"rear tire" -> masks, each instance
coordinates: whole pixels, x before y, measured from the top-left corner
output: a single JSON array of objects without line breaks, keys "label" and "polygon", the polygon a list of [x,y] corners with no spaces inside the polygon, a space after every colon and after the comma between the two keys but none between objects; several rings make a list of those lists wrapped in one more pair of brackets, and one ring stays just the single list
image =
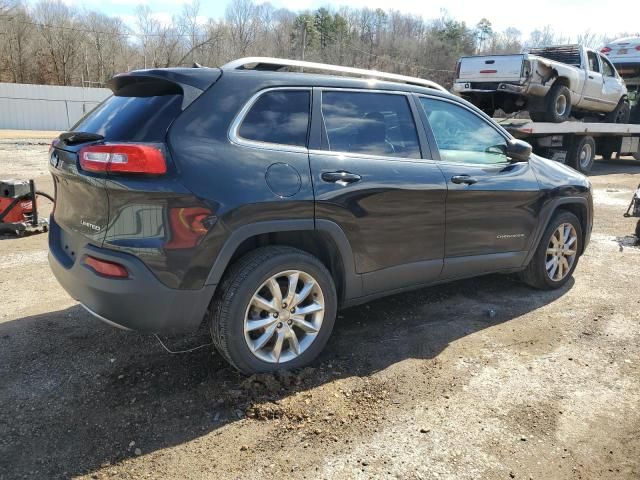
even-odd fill
[{"label": "rear tire", "polygon": [[543,117],[547,122],[560,123],[567,121],[571,113],[572,108],[570,91],[565,85],[553,85],[545,98],[545,106],[546,108]]},{"label": "rear tire", "polygon": [[217,290],[212,304],[210,329],[213,341],[218,351],[233,367],[245,374],[283,370],[303,367],[315,359],[325,346],[334,325],[337,307],[337,297],[333,280],[328,270],[318,259],[303,251],[286,246],[270,246],[257,249],[241,258],[231,266]]},{"label": "rear tire", "polygon": [[629,122],[631,111],[629,103],[627,99],[621,99],[615,109],[611,112],[605,115],[605,123],[614,123],[625,124]]},{"label": "rear tire", "polygon": [[[535,288],[543,290],[553,290],[561,287],[569,281],[577,265],[582,247],[582,230],[580,222],[576,216],[568,211],[560,210],[554,214],[548,224],[537,248],[530,262],[524,271],[520,272],[520,277],[523,282]],[[571,237],[576,239],[564,249],[567,254],[569,250],[575,251],[572,261],[569,254],[565,255],[560,251],[562,246],[557,242],[558,232],[561,227],[563,232],[570,231]],[[558,277],[558,269],[561,269],[562,276]],[[557,270],[552,270],[555,264]],[[568,239],[563,245],[569,243]]]},{"label": "rear tire", "polygon": [[573,168],[585,174],[591,171],[595,159],[596,149],[596,144],[594,139],[588,135],[583,137],[578,137],[576,144],[572,146],[567,155],[567,164]]}]

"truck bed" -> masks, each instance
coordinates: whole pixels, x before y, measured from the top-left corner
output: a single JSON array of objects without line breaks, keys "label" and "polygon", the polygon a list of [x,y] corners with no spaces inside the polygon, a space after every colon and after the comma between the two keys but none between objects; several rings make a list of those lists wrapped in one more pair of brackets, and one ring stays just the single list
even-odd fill
[{"label": "truck bed", "polygon": [[594,137],[603,136],[618,136],[622,137],[635,136],[640,136],[640,125],[632,124],[596,123],[588,123],[577,121],[569,121],[561,123],[535,122],[528,119],[493,119],[499,124],[517,138],[525,138],[535,136],[562,135],[566,134],[587,135]]}]

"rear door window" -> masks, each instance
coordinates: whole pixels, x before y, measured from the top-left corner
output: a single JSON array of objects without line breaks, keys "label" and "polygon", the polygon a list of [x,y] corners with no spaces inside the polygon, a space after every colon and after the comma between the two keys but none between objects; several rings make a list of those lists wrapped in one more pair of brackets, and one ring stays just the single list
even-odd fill
[{"label": "rear door window", "polygon": [[327,137],[328,150],[359,154],[407,158],[421,158],[416,127],[406,95],[380,93],[341,91],[322,91],[322,114]]},{"label": "rear door window", "polygon": [[238,136],[247,140],[277,144],[306,147],[306,145],[310,114],[310,92],[306,90],[273,90],[263,93],[253,104],[244,118],[238,130]]},{"label": "rear door window", "polygon": [[111,96],[80,120],[77,124],[72,127],[71,131],[96,133],[104,136],[106,141],[142,142],[160,142],[164,141],[168,128],[181,111],[183,96],[179,94],[162,95],[141,97],[137,96]]}]

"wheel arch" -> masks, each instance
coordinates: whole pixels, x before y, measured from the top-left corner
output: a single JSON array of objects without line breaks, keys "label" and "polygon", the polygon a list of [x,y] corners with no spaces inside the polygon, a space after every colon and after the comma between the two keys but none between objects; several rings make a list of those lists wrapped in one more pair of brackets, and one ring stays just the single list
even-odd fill
[{"label": "wheel arch", "polygon": [[523,265],[528,265],[536,251],[549,222],[558,211],[567,211],[575,215],[580,222],[582,233],[580,254],[582,254],[586,246],[586,240],[589,234],[588,230],[590,221],[589,212],[589,204],[586,198],[582,197],[565,197],[556,199],[553,203],[549,205],[544,214],[541,215],[544,221],[541,221],[536,231],[535,239]]},{"label": "wheel arch", "polygon": [[559,204],[553,212],[549,220],[551,219],[556,212],[561,211],[567,211],[573,214],[577,217],[580,222],[582,233],[580,254],[584,253],[585,247],[585,240],[588,233],[587,231],[588,227],[588,211],[586,203],[570,203],[563,203]]},{"label": "wheel arch", "polygon": [[[567,87],[570,91],[571,93],[573,92],[572,88],[571,81],[568,77],[564,76],[557,76],[553,84],[554,85],[559,85]],[[557,71],[555,75],[558,75]]]},{"label": "wheel arch", "polygon": [[273,245],[283,245],[297,248],[317,257],[331,273],[336,286],[339,302],[361,295],[361,278],[355,271],[355,263],[351,247],[345,234],[339,226],[333,222],[325,220],[283,220],[281,221],[268,221],[245,225],[234,231],[227,240],[220,251],[212,268],[209,273],[205,284],[219,284],[227,269],[240,257],[257,247]]}]

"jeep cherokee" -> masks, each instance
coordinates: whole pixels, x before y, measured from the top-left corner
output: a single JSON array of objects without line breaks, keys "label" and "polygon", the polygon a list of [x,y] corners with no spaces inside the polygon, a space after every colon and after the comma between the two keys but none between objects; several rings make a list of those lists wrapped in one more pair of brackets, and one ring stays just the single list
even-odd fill
[{"label": "jeep cherokee", "polygon": [[[426,80],[378,72],[268,58],[237,59],[221,68],[178,68],[135,71],[115,76],[109,84],[114,94],[53,142],[50,159],[56,198],[49,239],[51,267],[60,284],[92,314],[115,327],[155,333],[185,332],[209,322],[213,342],[222,356],[244,373],[301,367],[317,357],[329,338],[338,309],[401,291],[494,272],[518,273],[526,283],[541,289],[559,288],[569,280],[590,238],[593,213],[590,182],[584,176],[566,166],[533,155],[529,145],[514,138],[474,106]],[[311,74],[312,69],[341,75]],[[306,72],[280,71],[285,67]]]}]

